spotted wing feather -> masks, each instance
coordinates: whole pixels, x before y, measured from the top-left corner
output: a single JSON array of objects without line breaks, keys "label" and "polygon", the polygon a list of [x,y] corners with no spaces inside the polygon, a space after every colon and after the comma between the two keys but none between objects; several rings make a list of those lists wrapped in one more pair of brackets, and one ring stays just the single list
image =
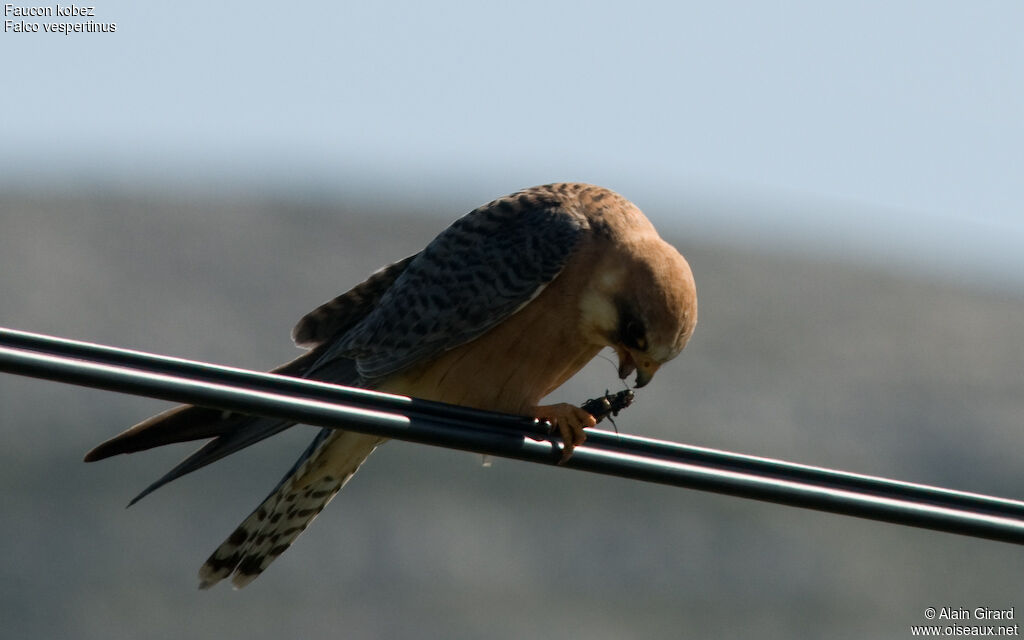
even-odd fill
[{"label": "spotted wing feather", "polygon": [[542,189],[531,189],[494,201],[457,220],[411,260],[390,288],[383,293],[377,306],[327,351],[322,362],[338,356],[353,358],[364,381],[375,380],[470,341],[486,332],[532,300],[563,269],[587,224],[582,216],[563,207],[558,195]]},{"label": "spotted wing feather", "polygon": [[333,299],[326,302],[304,316],[293,329],[292,337],[297,345],[303,347],[316,347],[346,331],[363,318],[376,305],[383,294],[395,281],[418,254],[386,266],[371,275],[363,282]]}]

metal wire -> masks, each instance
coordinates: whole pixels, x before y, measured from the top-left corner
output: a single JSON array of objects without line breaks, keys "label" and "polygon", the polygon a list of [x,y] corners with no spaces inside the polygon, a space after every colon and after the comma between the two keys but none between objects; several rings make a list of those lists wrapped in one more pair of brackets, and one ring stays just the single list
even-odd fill
[{"label": "metal wire", "polygon": [[[268,374],[0,328],[0,370],[27,376],[270,417],[545,464],[558,464],[562,448],[546,424],[524,418],[277,375]],[[562,467],[730,495],[1019,544],[1024,544],[1024,502],[910,483],[604,431],[588,429],[588,439]]]}]

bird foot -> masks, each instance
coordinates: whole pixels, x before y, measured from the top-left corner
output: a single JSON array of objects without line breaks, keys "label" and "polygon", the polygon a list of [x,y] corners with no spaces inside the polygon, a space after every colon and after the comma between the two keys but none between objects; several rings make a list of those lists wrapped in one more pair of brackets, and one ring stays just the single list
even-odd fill
[{"label": "bird foot", "polygon": [[537,419],[544,420],[551,424],[553,433],[556,429],[563,442],[562,455],[558,463],[561,464],[568,460],[571,456],[575,447],[583,444],[586,438],[584,429],[596,426],[597,421],[590,413],[578,407],[565,403],[535,407],[534,415]]}]

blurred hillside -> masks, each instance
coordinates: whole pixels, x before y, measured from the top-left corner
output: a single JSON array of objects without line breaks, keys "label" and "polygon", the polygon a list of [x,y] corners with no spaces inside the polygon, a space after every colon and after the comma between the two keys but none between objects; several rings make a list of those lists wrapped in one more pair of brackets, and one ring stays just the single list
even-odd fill
[{"label": "blurred hillside", "polygon": [[[90,446],[166,406],[161,402],[0,375],[0,494],[5,514],[0,610],[5,636],[15,638],[397,637],[460,638],[581,637],[907,638],[927,606],[1024,608],[1024,553],[1008,545],[501,460],[484,469],[476,456],[395,442],[381,449],[302,539],[246,591],[195,591],[195,572],[203,559],[276,482],[313,432],[299,428],[178,482],[125,511],[126,500],[190,450],[157,451],[85,466],[80,458]],[[1020,499],[1024,435],[1024,297],[966,289],[883,270],[726,246],[672,234],[664,212],[647,208],[647,214],[692,263],[700,293],[700,327],[683,356],[665,368],[617,423],[622,431]],[[386,263],[415,252],[462,211],[412,210],[387,201],[357,207],[345,201],[207,194],[157,196],[109,191],[49,198],[0,191],[0,325],[246,367],[267,368],[296,355],[288,333],[299,316]],[[574,403],[619,386],[611,364],[598,359],[556,396]]]}]

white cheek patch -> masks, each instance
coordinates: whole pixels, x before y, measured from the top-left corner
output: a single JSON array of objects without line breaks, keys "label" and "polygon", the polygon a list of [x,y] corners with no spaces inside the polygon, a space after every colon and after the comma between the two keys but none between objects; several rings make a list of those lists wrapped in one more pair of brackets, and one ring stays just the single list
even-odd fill
[{"label": "white cheek patch", "polygon": [[588,289],[580,299],[580,308],[584,324],[600,336],[605,337],[614,331],[618,324],[618,314],[615,306],[608,297],[593,289]]},{"label": "white cheek patch", "polygon": [[601,290],[606,291],[615,291],[621,289],[625,276],[625,269],[605,269],[598,277],[597,282]]}]

